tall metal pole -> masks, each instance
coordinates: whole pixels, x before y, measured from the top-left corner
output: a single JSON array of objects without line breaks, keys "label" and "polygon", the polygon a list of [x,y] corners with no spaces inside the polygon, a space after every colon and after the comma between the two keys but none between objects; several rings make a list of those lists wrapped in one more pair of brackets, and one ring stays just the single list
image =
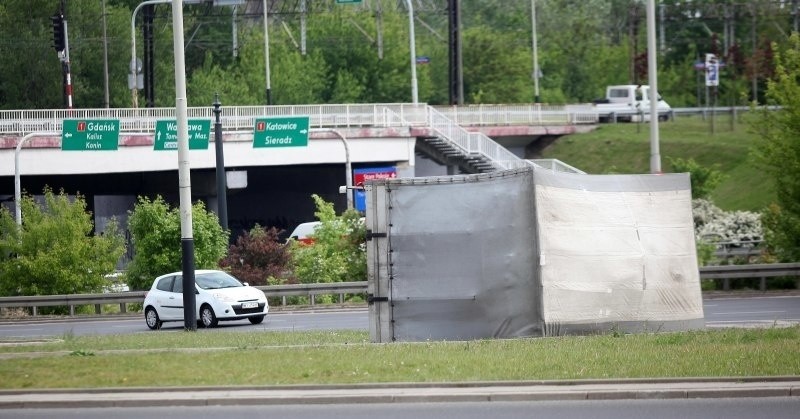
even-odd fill
[{"label": "tall metal pole", "polygon": [[215,93],[215,100],[213,104],[213,112],[215,116],[215,122],[214,127],[215,137],[216,175],[217,199],[217,213],[222,230],[228,230],[227,202],[226,191],[227,188],[223,150],[223,145],[222,126],[220,118],[221,112],[219,99],[219,95]]},{"label": "tall metal pole", "polygon": [[408,9],[409,19],[409,31],[410,53],[411,76],[412,103],[417,104],[418,102],[418,91],[416,67],[416,58],[415,39],[413,7],[411,0],[405,0]]},{"label": "tall metal pole", "polygon": [[350,209],[354,208],[354,202],[352,192],[353,185],[351,161],[348,141],[344,135],[339,131],[334,129],[321,128],[323,129],[311,129],[312,132],[329,132],[335,134],[343,143],[345,154],[345,163],[346,169],[345,186],[347,193],[347,208]]},{"label": "tall metal pole", "polygon": [[138,106],[138,89],[136,83],[137,72],[136,65],[136,47],[135,24],[136,15],[141,8],[148,5],[171,3],[175,4],[174,0],[146,0],[135,7],[132,13],[131,20],[131,66],[130,64],[131,75],[134,81],[131,89],[132,93],[132,107],[137,108]]},{"label": "tall metal pole", "polygon": [[267,0],[263,0],[263,10],[264,32],[265,63],[266,89],[266,97],[267,105],[272,105],[271,94],[270,62],[269,43],[268,16]]},{"label": "tall metal pole", "polygon": [[534,93],[535,95],[534,100],[535,104],[540,102],[539,79],[538,54],[537,40],[536,17],[536,11],[535,0],[531,0],[531,11],[532,33],[532,42],[533,64]]},{"label": "tall metal pole", "polygon": [[101,0],[102,4],[103,39],[104,73],[104,107],[109,109],[110,105],[109,80],[108,55],[108,48],[107,25],[106,4],[106,0]]},{"label": "tall metal pole", "polygon": [[463,105],[464,100],[463,89],[463,75],[462,48],[460,0],[448,0],[449,18],[449,83],[450,105]]},{"label": "tall metal pole", "polygon": [[653,175],[661,173],[661,160],[659,147],[659,124],[658,105],[657,82],[656,43],[655,10],[655,0],[647,0],[647,7],[646,11],[647,23],[647,38],[648,46],[647,50],[648,66],[649,99],[650,101],[650,146],[651,150],[650,159],[650,171]]},{"label": "tall metal pole", "polygon": [[188,112],[186,90],[183,12],[181,0],[172,0],[173,30],[173,46],[175,62],[176,108],[178,154],[180,211],[181,225],[182,270],[184,329],[188,331],[193,331],[197,330],[194,260],[194,246],[192,226],[192,214],[189,151],[188,144]]},{"label": "tall metal pole", "polygon": [[53,136],[58,135],[58,133],[52,132],[36,132],[27,134],[17,143],[15,151],[15,176],[14,180],[15,190],[15,196],[14,200],[15,204],[15,216],[16,224],[21,227],[22,223],[21,206],[21,188],[20,165],[20,155],[23,144],[32,138],[39,136]]}]

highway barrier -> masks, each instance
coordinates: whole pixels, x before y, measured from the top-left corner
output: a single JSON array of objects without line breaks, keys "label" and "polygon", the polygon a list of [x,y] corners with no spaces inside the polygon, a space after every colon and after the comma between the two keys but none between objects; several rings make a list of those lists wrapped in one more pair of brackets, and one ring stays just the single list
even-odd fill
[{"label": "highway barrier", "polygon": [[[143,303],[146,291],[130,291],[115,293],[83,294],[0,297],[0,308],[32,308],[32,315],[37,316],[39,307],[58,306],[69,306],[70,315],[74,315],[76,306],[94,305],[96,314],[102,314],[103,305],[119,305],[120,312],[127,313],[127,304]],[[699,268],[700,280],[723,279],[723,290],[730,290],[730,281],[741,279],[760,279],[759,289],[765,292],[767,278],[800,277],[800,263],[776,263],[768,264],[706,266]],[[367,281],[352,282],[274,285],[255,287],[264,291],[268,298],[280,297],[282,306],[287,305],[287,297],[296,296],[307,296],[311,304],[315,305],[315,295],[338,295],[338,303],[343,303],[346,295],[367,294]]]}]

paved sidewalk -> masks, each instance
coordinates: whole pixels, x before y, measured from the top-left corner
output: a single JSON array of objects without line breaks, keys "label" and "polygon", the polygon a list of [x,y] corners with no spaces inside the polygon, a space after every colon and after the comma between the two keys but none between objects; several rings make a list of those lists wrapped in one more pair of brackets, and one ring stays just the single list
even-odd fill
[{"label": "paved sidewalk", "polygon": [[18,390],[0,391],[0,409],[88,407],[246,405],[332,404],[347,403],[402,403],[429,402],[575,400],[665,399],[766,397],[800,397],[800,376],[784,377],[700,379],[623,380],[544,381],[540,382],[462,383],[427,384],[379,384],[335,386],[234,387],[101,389],[52,390]]}]

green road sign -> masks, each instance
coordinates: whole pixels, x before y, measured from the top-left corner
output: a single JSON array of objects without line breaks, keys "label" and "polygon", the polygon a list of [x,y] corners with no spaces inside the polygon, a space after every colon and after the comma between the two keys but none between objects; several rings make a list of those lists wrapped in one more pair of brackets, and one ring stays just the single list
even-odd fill
[{"label": "green road sign", "polygon": [[272,147],[303,146],[308,146],[309,126],[309,116],[292,116],[288,117],[258,118],[255,120],[253,148]]},{"label": "green road sign", "polygon": [[62,127],[62,150],[78,150],[82,151],[87,150],[117,150],[119,137],[119,120],[105,119],[64,119]]},{"label": "green road sign", "polygon": [[[177,150],[177,124],[176,120],[157,120],[156,124],[154,140],[154,150]],[[208,149],[210,134],[211,120],[207,119],[188,119],[189,150],[204,150]]]}]

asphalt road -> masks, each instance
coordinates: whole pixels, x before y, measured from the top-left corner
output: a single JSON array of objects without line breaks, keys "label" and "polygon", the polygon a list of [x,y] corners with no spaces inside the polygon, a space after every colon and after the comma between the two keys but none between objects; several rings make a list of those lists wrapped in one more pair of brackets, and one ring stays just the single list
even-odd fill
[{"label": "asphalt road", "polygon": [[32,419],[37,418],[114,418],[118,419],[135,418],[193,419],[261,418],[328,419],[358,419],[363,418],[404,419],[408,418],[421,419],[447,418],[470,419],[497,418],[618,419],[638,418],[659,419],[663,418],[706,419],[796,418],[800,405],[800,397],[748,397],[744,398],[652,399],[521,401],[490,401],[478,402],[470,401],[395,403],[374,403],[249,405],[245,403],[232,405],[132,407],[80,407],[9,409],[0,410],[0,418]]},{"label": "asphalt road", "polygon": [[[22,320],[0,323],[0,338],[27,337],[49,337],[90,335],[173,332],[183,331],[183,322],[165,323],[160,331],[156,332],[147,328],[143,316],[127,316],[122,318],[107,318],[52,320]],[[247,320],[220,322],[218,327],[210,330],[238,332],[267,331],[352,330],[366,330],[368,326],[368,315],[366,309],[332,311],[328,310],[297,312],[281,312],[268,314],[263,323],[254,326]],[[200,332],[207,330],[199,327]]]},{"label": "asphalt road", "polygon": [[[742,327],[796,324],[800,323],[800,296],[776,296],[770,297],[736,298],[718,298],[704,301],[704,310],[707,327]],[[262,324],[252,325],[246,320],[230,322],[221,322],[216,330],[236,332],[265,331],[353,330],[368,330],[368,314],[366,309],[354,309],[352,310],[336,310],[271,312]],[[58,320],[46,319],[41,320],[29,319],[0,322],[0,338],[30,337],[57,337],[66,335],[121,334],[152,332],[146,326],[142,316],[131,317],[95,319],[91,318]],[[173,332],[183,330],[183,324],[179,322],[165,324],[161,332]]]}]

